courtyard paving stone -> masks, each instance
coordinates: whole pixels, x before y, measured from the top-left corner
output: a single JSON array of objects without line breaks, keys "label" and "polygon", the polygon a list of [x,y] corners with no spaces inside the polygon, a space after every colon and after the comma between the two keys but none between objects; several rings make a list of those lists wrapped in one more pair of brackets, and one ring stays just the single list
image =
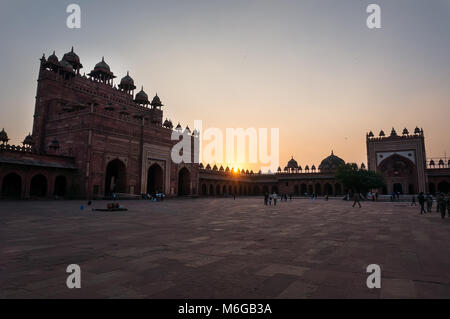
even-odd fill
[{"label": "courtyard paving stone", "polygon": [[[125,212],[95,212],[82,201],[0,201],[0,298],[450,298],[450,218],[441,219],[437,212],[419,216],[418,208],[399,202],[363,202],[361,209],[351,207],[351,203],[337,199],[323,200],[296,199],[273,206],[264,206],[262,198],[250,197],[227,198],[174,199],[158,203],[147,201],[121,201],[129,210]],[[66,266],[77,263],[82,268],[81,289],[67,289],[66,284]],[[381,289],[368,289],[366,267],[370,264],[380,264],[382,274]],[[106,201],[94,201],[94,207],[101,208],[106,207]]]}]

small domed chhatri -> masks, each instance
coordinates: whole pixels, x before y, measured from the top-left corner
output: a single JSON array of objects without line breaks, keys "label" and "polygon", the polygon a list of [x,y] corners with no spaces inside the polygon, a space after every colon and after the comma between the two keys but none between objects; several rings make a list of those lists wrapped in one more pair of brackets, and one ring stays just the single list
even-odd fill
[{"label": "small domed chhatri", "polygon": [[162,108],[160,107],[164,106],[161,101],[157,93],[150,104],[153,108]]},{"label": "small domed chhatri", "polygon": [[141,105],[146,105],[150,104],[149,99],[148,101],[148,96],[143,89],[143,86],[142,86],[140,91],[136,94],[134,102]]},{"label": "small domed chhatri", "polygon": [[296,170],[298,168],[298,164],[296,160],[292,158],[294,157],[292,156],[287,165],[287,168],[290,170]]},{"label": "small domed chhatri", "polygon": [[112,79],[116,78],[116,76],[114,76],[113,72],[110,71],[110,67],[109,66],[105,61],[103,56],[101,61],[95,65],[94,70],[91,71],[88,75],[97,80],[101,82],[112,86]]},{"label": "small domed chhatri", "polygon": [[33,144],[33,140],[31,134],[29,133],[25,138],[23,142],[21,143],[25,146],[31,146]]},{"label": "small domed chhatri", "polygon": [[55,65],[59,65],[59,60],[55,53],[55,51],[53,51],[53,53],[48,57],[47,62]]},{"label": "small domed chhatri", "polygon": [[66,61],[72,65],[73,69],[77,71],[78,74],[79,72],[79,70],[84,67],[82,65],[80,62],[80,59],[78,55],[74,52],[73,45],[71,51],[65,54],[64,55],[62,59]]},{"label": "small domed chhatri", "polygon": [[1,143],[6,144],[9,140],[8,136],[5,130],[4,131],[4,127],[0,132],[0,142],[3,142]]},{"label": "small domed chhatri", "polygon": [[324,172],[335,171],[338,167],[345,164],[345,161],[339,157],[335,155],[333,151],[332,151],[330,156],[327,157],[323,160],[319,166],[319,171]]},{"label": "small domed chhatri", "polygon": [[129,76],[129,72],[127,70],[127,75],[122,78],[119,85],[118,84],[119,89],[128,92],[130,92],[137,88],[136,87],[134,84],[134,80]]}]

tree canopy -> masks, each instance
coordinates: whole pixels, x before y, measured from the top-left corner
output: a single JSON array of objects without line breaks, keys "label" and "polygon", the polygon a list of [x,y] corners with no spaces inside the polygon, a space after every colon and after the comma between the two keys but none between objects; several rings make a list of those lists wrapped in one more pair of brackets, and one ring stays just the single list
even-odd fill
[{"label": "tree canopy", "polygon": [[384,177],[380,173],[373,171],[362,169],[358,169],[357,165],[353,163],[351,164],[348,163],[339,167],[336,172],[336,179],[342,183],[344,187],[352,190],[356,192],[365,193],[372,189],[376,189],[385,186]]}]

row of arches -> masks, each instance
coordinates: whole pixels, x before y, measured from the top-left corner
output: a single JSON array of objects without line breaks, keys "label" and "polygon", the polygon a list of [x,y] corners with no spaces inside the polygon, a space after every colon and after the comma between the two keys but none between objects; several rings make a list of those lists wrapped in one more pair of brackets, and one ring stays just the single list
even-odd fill
[{"label": "row of arches", "polygon": [[42,174],[37,174],[32,177],[29,184],[28,190],[28,194],[23,194],[24,190],[24,182],[22,176],[15,172],[11,172],[3,177],[2,181],[1,192],[1,198],[7,198],[16,199],[28,195],[29,197],[36,198],[46,197],[50,195],[61,197],[65,196],[67,191],[67,179],[65,176],[61,175],[56,176],[54,182],[53,193],[48,195],[48,181],[47,177]]},{"label": "row of arches", "polygon": [[[127,173],[125,164],[120,159],[116,159],[109,162],[106,169],[105,180],[105,195],[108,196],[114,193],[127,193]],[[165,192],[165,175],[163,167],[159,163],[154,163],[148,168],[147,173],[146,193],[152,195],[161,192]],[[192,192],[191,187],[191,176],[190,172],[186,167],[182,167],[178,172],[177,195],[182,196],[191,195]]]},{"label": "row of arches", "polygon": [[312,184],[302,183],[303,184],[298,184],[294,185],[294,195],[299,195],[304,196],[305,194],[328,195],[342,195],[343,193],[343,189],[341,185],[342,184],[336,183],[334,185],[331,183],[327,183],[323,184],[319,183]]},{"label": "row of arches", "polygon": [[[205,181],[201,183],[201,195],[206,196],[231,195],[235,194],[238,195],[262,195],[266,193],[279,193],[279,189],[278,185],[271,185],[257,184],[257,185],[221,183],[209,182]],[[302,183],[300,184],[296,184],[292,187],[287,187],[281,188],[280,186],[281,193],[292,194],[298,196],[302,196],[314,194],[319,195],[343,195],[343,188],[341,184],[337,183],[326,183],[324,184],[320,183],[312,184]]]},{"label": "row of arches", "polygon": [[259,195],[270,192],[274,192],[278,193],[278,187],[275,185],[265,185],[261,186],[257,185],[250,185],[222,184],[202,183],[201,188],[201,195],[206,196],[234,195],[244,196]]}]

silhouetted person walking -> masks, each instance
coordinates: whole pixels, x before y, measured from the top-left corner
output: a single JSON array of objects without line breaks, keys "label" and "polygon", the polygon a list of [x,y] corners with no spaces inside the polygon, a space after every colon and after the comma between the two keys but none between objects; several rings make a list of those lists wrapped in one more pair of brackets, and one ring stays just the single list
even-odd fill
[{"label": "silhouetted person walking", "polygon": [[425,204],[425,197],[423,192],[421,192],[418,197],[418,199],[420,207],[420,214],[426,213],[424,206]]},{"label": "silhouetted person walking", "polygon": [[354,202],[352,206],[353,207],[355,207],[356,203],[358,203],[360,209],[361,207],[360,200],[360,196],[358,192],[355,192],[353,197],[354,201]]},{"label": "silhouetted person walking", "polygon": [[441,218],[443,219],[445,218],[446,206],[446,199],[444,194],[442,193],[440,193],[438,199],[438,204],[439,210],[441,214]]}]

